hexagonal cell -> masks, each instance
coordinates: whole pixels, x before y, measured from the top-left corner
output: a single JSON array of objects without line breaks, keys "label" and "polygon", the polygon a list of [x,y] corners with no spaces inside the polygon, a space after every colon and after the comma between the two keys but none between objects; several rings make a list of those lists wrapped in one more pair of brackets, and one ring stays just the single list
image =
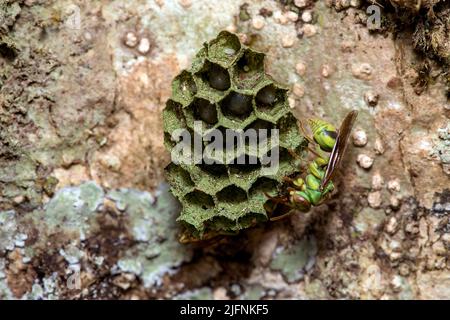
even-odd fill
[{"label": "hexagonal cell", "polygon": [[254,182],[249,191],[249,209],[253,211],[253,212],[257,212],[266,215],[266,211],[264,205],[268,199],[264,193],[274,194],[277,192],[279,184],[277,180],[266,177],[260,177]]},{"label": "hexagonal cell", "polygon": [[254,226],[259,223],[267,221],[267,215],[263,213],[255,212],[251,212],[247,213],[238,219],[238,225],[239,225],[241,229],[248,228]]},{"label": "hexagonal cell", "polygon": [[206,164],[202,163],[202,164],[197,165],[204,173],[214,177],[218,179],[220,179],[228,176],[228,171],[226,166],[222,164]]},{"label": "hexagonal cell", "polygon": [[191,179],[189,173],[181,167],[171,163],[165,168],[166,176],[167,181],[171,184],[172,188],[172,192],[178,197],[182,196],[191,191],[195,185]]},{"label": "hexagonal cell", "polygon": [[253,182],[257,179],[260,174],[261,164],[258,158],[256,157],[245,154],[236,159],[235,163],[228,165],[229,171],[230,181],[236,185],[244,190],[248,190],[251,186]]},{"label": "hexagonal cell", "polygon": [[227,164],[234,163],[235,159],[241,156],[245,153],[245,142],[241,133],[238,131],[220,126],[218,129],[221,133],[223,138],[223,143],[222,147],[223,153],[223,163]]},{"label": "hexagonal cell", "polygon": [[226,203],[239,203],[247,200],[247,193],[242,189],[235,185],[230,185],[223,189],[219,192],[217,194],[217,198],[219,202]]},{"label": "hexagonal cell", "polygon": [[294,149],[306,142],[304,138],[300,135],[298,124],[297,126],[298,121],[291,112],[278,121],[280,145],[281,146],[288,149]]},{"label": "hexagonal cell", "polygon": [[222,92],[227,90],[230,88],[231,84],[230,76],[228,70],[224,68],[217,64],[206,61],[201,71],[196,74],[205,86],[207,86],[206,91],[211,92],[211,90],[216,91]]},{"label": "hexagonal cell", "polygon": [[205,147],[203,157],[205,160],[210,161],[221,164],[225,163],[225,156],[224,151],[226,151],[226,146],[225,135],[226,129],[220,126],[216,126],[211,129],[204,132],[203,141]]},{"label": "hexagonal cell", "polygon": [[202,139],[200,135],[196,132],[190,129],[185,129],[177,133],[177,135],[174,135],[175,139],[170,136],[171,143],[174,145],[171,150],[171,160],[177,164],[191,165],[193,163],[202,159],[203,149]]},{"label": "hexagonal cell", "polygon": [[249,117],[253,110],[252,100],[252,96],[232,91],[219,103],[220,105],[221,111],[224,116],[232,120],[239,121],[243,121]]},{"label": "hexagonal cell", "polygon": [[260,81],[264,79],[265,72],[264,71],[264,54],[248,49],[246,49],[243,54],[236,63],[233,68],[232,73],[233,80],[235,84],[238,89],[251,89],[255,87]]},{"label": "hexagonal cell", "polygon": [[187,71],[183,71],[176,77],[175,77],[172,83],[172,99],[180,103],[184,106],[187,106],[192,100],[194,96],[197,92],[197,87],[192,75]]},{"label": "hexagonal cell", "polygon": [[279,150],[279,164],[278,177],[281,177],[289,175],[297,171],[299,171],[300,168],[301,156],[298,157],[297,150],[292,150],[290,151],[287,149],[280,147]]},{"label": "hexagonal cell", "polygon": [[228,164],[229,169],[230,167],[230,172],[236,172],[247,173],[261,168],[261,164],[258,158],[247,154],[243,154],[235,158],[232,162]]},{"label": "hexagonal cell", "polygon": [[166,106],[163,112],[164,126],[165,132],[171,134],[175,130],[181,128],[185,128],[185,118],[182,111],[182,105],[179,103],[169,99],[166,104]]},{"label": "hexagonal cell", "polygon": [[231,232],[232,232],[239,229],[237,229],[236,221],[233,220],[225,216],[214,216],[213,218],[205,222],[205,229],[208,231],[220,231],[224,233]]},{"label": "hexagonal cell", "polygon": [[[207,129],[213,127],[218,121],[217,106],[213,103],[205,99],[196,97],[189,106],[183,109],[184,113],[186,117],[186,123],[190,128],[194,128],[194,121],[202,121],[202,129]],[[204,122],[207,126],[203,126]]]},{"label": "hexagonal cell", "polygon": [[276,127],[274,123],[265,120],[259,119],[257,119],[249,125],[244,129],[247,133],[249,129],[250,130],[254,130],[255,133],[257,138],[258,144],[265,141],[266,139],[271,137],[272,131],[272,129],[276,129]]},{"label": "hexagonal cell", "polygon": [[226,31],[222,31],[216,38],[209,42],[208,47],[208,56],[211,61],[220,65],[225,68],[227,68],[231,65],[238,55],[241,48],[241,45],[238,37],[235,35]]},{"label": "hexagonal cell", "polygon": [[212,197],[212,196],[198,190],[194,190],[186,195],[184,198],[185,201],[190,204],[196,207],[197,209],[206,210],[210,209],[214,207],[214,201]]},{"label": "hexagonal cell", "polygon": [[279,185],[278,181],[267,177],[259,177],[252,185],[252,186],[249,191],[250,196],[257,194],[264,194],[264,192],[271,192],[277,189],[278,185]]},{"label": "hexagonal cell", "polygon": [[[212,196],[198,190],[194,190],[183,197],[181,201],[183,204],[183,212],[177,220],[183,223],[187,228],[191,230],[193,235],[200,236],[204,229],[204,221],[209,219],[214,216],[214,208],[215,204]],[[192,230],[192,226],[196,230],[194,233]]]},{"label": "hexagonal cell", "polygon": [[271,122],[261,119],[257,119],[245,128],[244,130],[253,129],[256,131],[258,136],[259,136],[258,132],[260,131],[258,130],[267,130],[267,137],[270,137],[271,133],[271,129],[273,129],[275,128],[275,124]]},{"label": "hexagonal cell", "polygon": [[230,184],[228,176],[228,172],[226,166],[222,164],[205,164],[203,163],[190,166],[185,168],[190,174],[191,178],[195,184],[197,189],[211,195],[215,194],[222,189]]},{"label": "hexagonal cell", "polygon": [[256,109],[259,115],[266,115],[262,117],[267,120],[267,115],[273,117],[282,110],[285,110],[287,106],[287,90],[279,88],[272,84],[269,84],[258,91],[255,97],[255,101]]}]

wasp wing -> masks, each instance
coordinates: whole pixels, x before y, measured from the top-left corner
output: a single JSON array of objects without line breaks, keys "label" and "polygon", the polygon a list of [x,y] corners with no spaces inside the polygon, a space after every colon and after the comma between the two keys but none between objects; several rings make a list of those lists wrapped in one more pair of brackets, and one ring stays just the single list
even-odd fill
[{"label": "wasp wing", "polygon": [[339,166],[347,147],[350,134],[358,113],[355,109],[354,111],[349,112],[341,124],[335,144],[331,152],[329,162],[323,179],[320,186],[320,190],[323,190],[326,185],[332,180],[336,172],[336,170]]}]

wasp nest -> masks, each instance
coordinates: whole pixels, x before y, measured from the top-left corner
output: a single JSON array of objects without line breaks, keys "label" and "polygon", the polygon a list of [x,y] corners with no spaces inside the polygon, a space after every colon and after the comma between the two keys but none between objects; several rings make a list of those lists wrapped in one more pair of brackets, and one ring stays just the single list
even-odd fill
[{"label": "wasp nest", "polygon": [[[264,70],[264,54],[252,50],[242,45],[237,36],[228,32],[221,32],[218,37],[205,44],[195,57],[190,69],[183,71],[174,78],[172,85],[172,97],[168,100],[163,113],[164,123],[164,140],[167,148],[172,154],[172,162],[166,168],[166,175],[173,194],[179,199],[183,208],[178,220],[184,227],[184,233],[195,239],[202,239],[211,234],[235,233],[268,218],[264,206],[267,199],[263,192],[276,193],[284,177],[298,171],[299,157],[303,152],[304,141],[298,130],[297,122],[290,110],[287,97],[287,89],[274,81]],[[257,145],[251,144],[247,138],[240,146],[234,144],[235,138],[230,139],[226,133],[247,133],[249,129],[267,129],[267,137],[259,136]],[[215,138],[211,138],[212,132],[223,133],[223,153],[206,153],[209,143],[216,142]],[[191,155],[200,153],[201,160],[209,157],[208,161],[186,161],[182,156],[175,160],[174,154],[186,146]],[[267,160],[278,161],[277,170],[267,170],[273,163]],[[271,133],[279,138],[273,140]]]}]

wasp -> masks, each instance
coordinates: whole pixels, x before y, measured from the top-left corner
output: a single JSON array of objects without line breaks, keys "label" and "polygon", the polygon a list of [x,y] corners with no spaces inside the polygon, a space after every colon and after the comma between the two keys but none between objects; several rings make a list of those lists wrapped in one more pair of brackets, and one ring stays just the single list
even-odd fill
[{"label": "wasp", "polygon": [[312,133],[312,139],[308,134],[302,122],[300,120],[300,127],[305,137],[309,143],[316,146],[315,150],[307,147],[316,157],[308,164],[306,175],[304,179],[300,176],[294,178],[286,177],[284,179],[288,186],[284,188],[281,194],[276,196],[271,196],[265,192],[266,197],[271,201],[266,201],[265,208],[270,216],[270,220],[273,221],[285,218],[295,211],[308,212],[312,206],[317,206],[327,199],[335,187],[332,181],[340,164],[347,147],[350,134],[355,121],[357,117],[357,111],[353,110],[346,115],[338,130],[332,124],[320,119],[308,119],[308,125]]}]

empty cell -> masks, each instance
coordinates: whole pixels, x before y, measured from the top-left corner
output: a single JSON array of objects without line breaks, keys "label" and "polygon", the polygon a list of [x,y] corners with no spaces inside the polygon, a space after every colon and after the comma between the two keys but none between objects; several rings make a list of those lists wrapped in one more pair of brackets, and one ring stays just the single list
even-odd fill
[{"label": "empty cell", "polygon": [[217,197],[220,202],[237,203],[247,200],[247,196],[246,192],[242,189],[234,185],[230,185],[219,192],[217,193]]},{"label": "empty cell", "polygon": [[235,65],[233,69],[234,76],[234,80],[238,88],[243,89],[250,89],[255,87],[264,77],[264,55],[260,53],[255,52],[251,50],[246,50],[244,54],[238,61]]},{"label": "empty cell", "polygon": [[229,89],[231,84],[230,81],[230,77],[228,71],[218,65],[214,64],[212,64],[209,69],[206,73],[206,78],[210,86],[215,89],[222,91],[228,90]]},{"label": "empty cell", "polygon": [[204,210],[207,210],[214,207],[214,202],[213,198],[209,195],[205,193],[198,190],[196,190],[191,192],[185,196],[185,201],[186,201],[191,204]]},{"label": "empty cell", "polygon": [[272,85],[268,85],[260,90],[257,94],[256,97],[256,102],[260,105],[266,105],[271,106],[275,103],[277,96],[277,89]]},{"label": "empty cell", "polygon": [[202,120],[208,124],[209,124],[213,125],[217,123],[218,119],[217,110],[216,105],[205,99],[200,98],[196,98],[192,104],[191,104],[193,112],[194,112],[194,118],[197,120]]},{"label": "empty cell", "polygon": [[260,90],[257,94],[255,98],[256,106],[259,111],[265,112],[276,108],[288,100],[287,99],[286,90],[280,89],[271,84],[266,86]]},{"label": "empty cell", "polygon": [[194,186],[194,184],[188,172],[179,166],[174,165],[176,164],[170,163],[165,169],[167,175],[168,182],[178,190],[181,192],[185,191]]},{"label": "empty cell", "polygon": [[265,177],[259,177],[253,184],[249,191],[249,194],[254,195],[252,194],[267,192],[272,192],[277,189],[278,184],[277,180]]},{"label": "empty cell", "polygon": [[221,164],[199,164],[198,166],[203,172],[212,176],[218,178],[224,177],[228,175],[227,169],[225,165]]},{"label": "empty cell", "polygon": [[208,52],[208,56],[211,61],[215,62],[227,67],[231,64],[241,49],[241,45],[239,40],[237,36],[233,34],[226,31],[222,31],[217,38],[213,40],[209,43]]}]

